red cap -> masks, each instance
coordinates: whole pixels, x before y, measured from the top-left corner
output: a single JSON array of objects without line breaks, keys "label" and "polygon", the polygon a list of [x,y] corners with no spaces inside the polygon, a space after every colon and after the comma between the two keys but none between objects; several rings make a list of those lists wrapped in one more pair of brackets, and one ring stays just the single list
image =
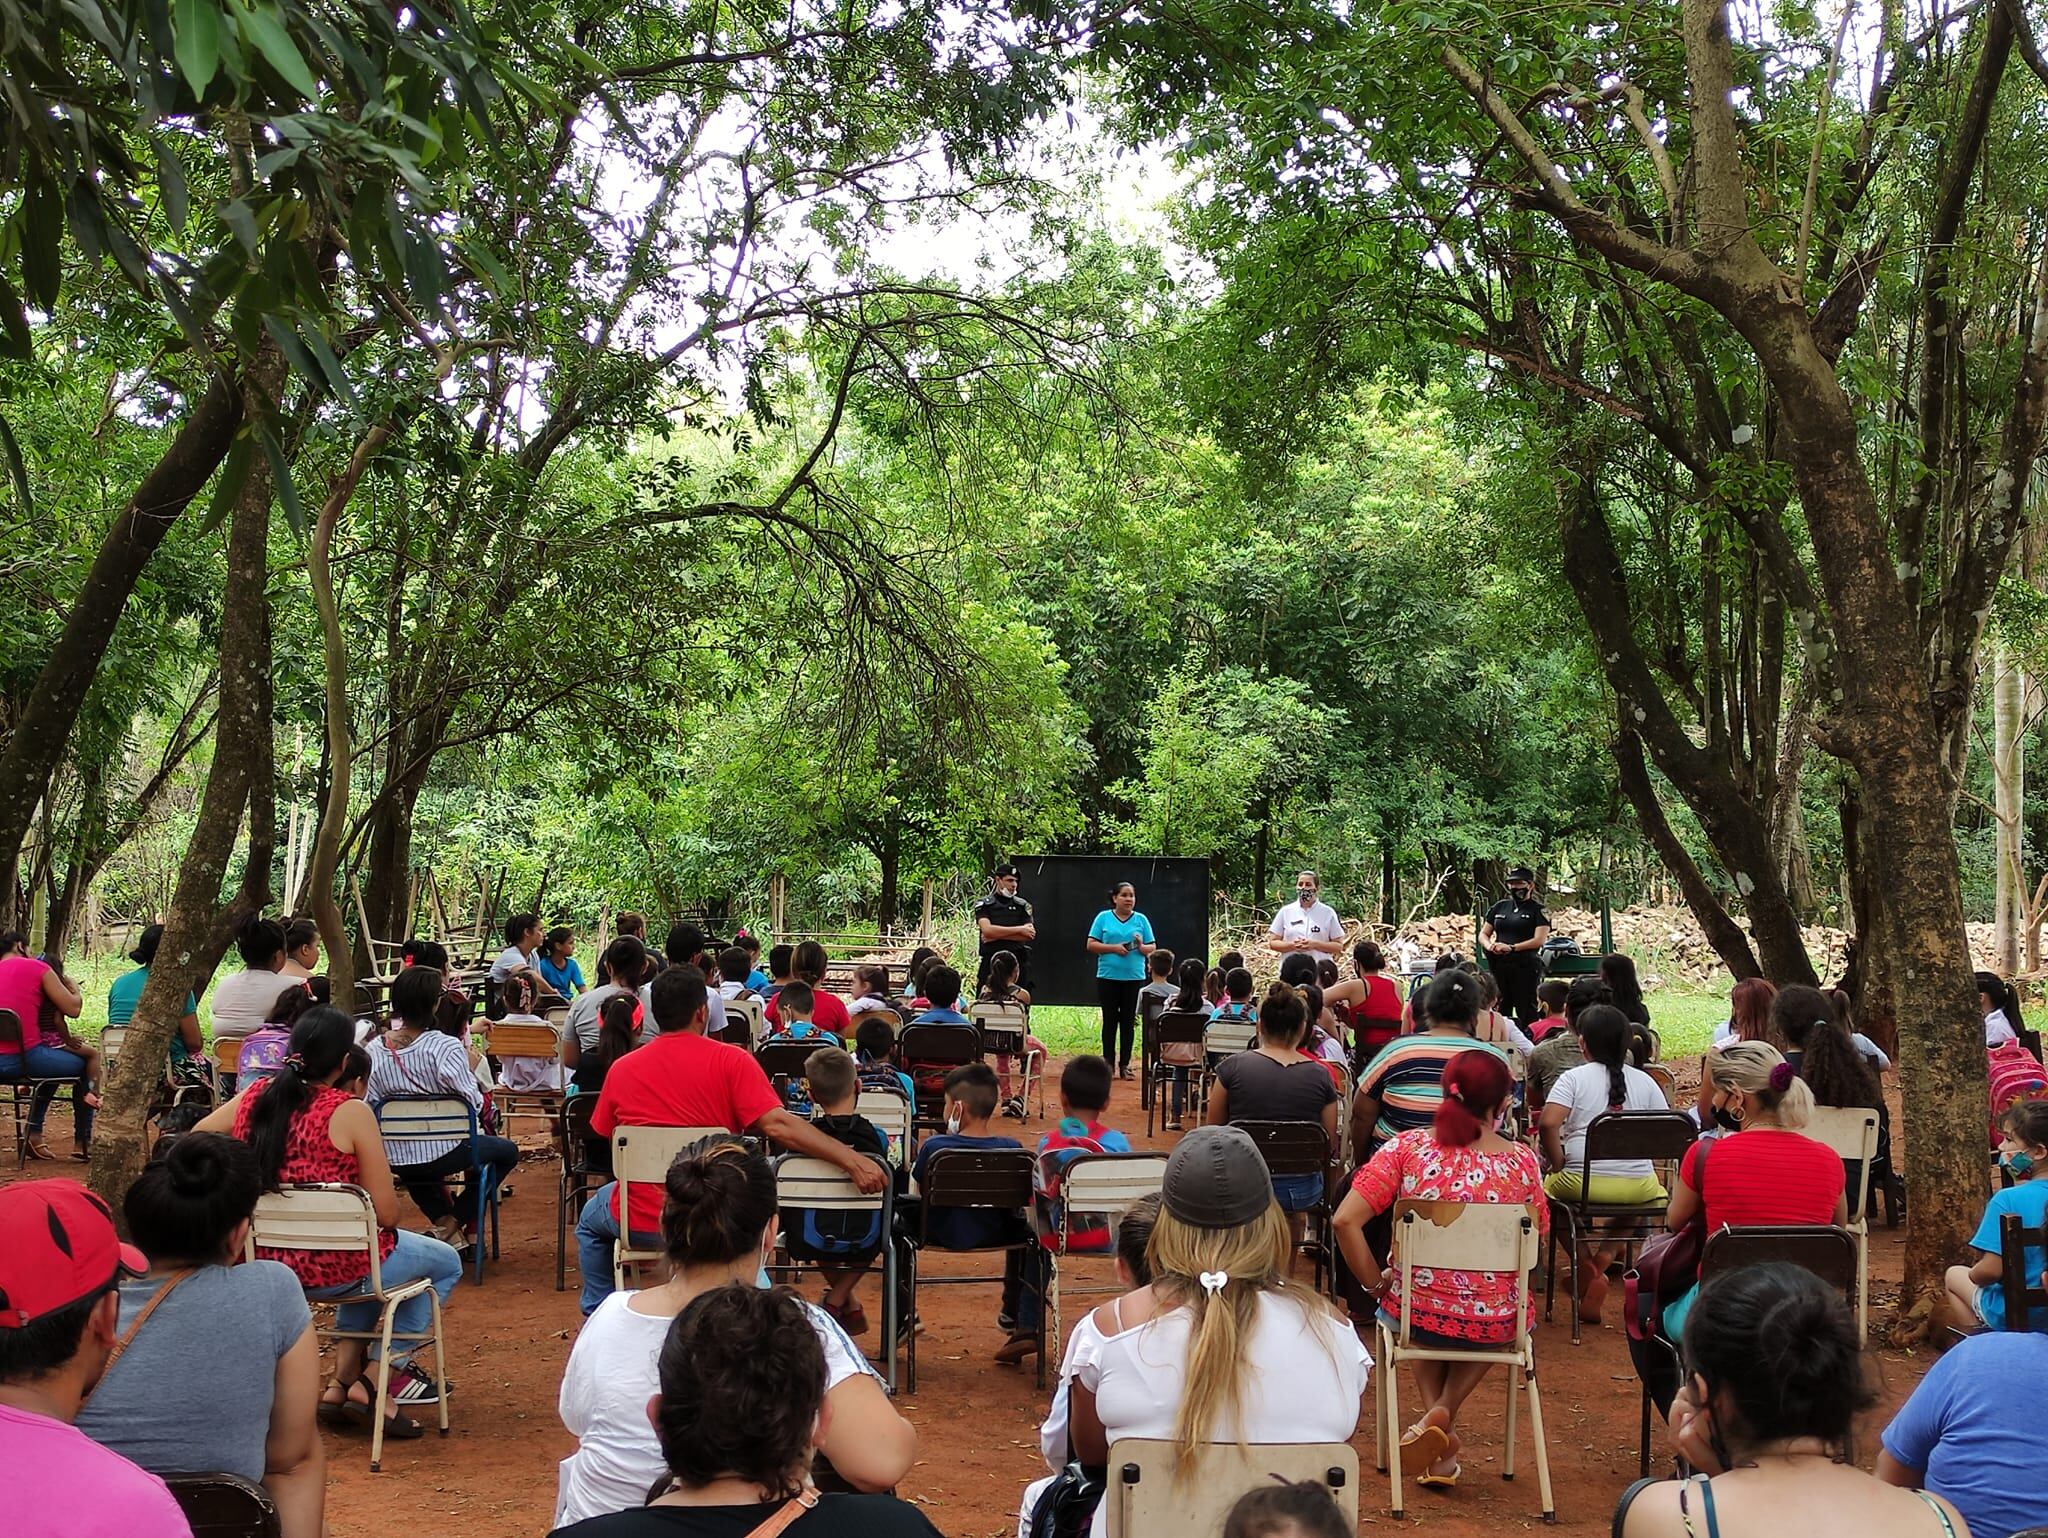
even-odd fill
[{"label": "red cap", "polygon": [[53,1179],[0,1186],[0,1328],[16,1329],[100,1292],[124,1276],[140,1276],[147,1271],[147,1259],[134,1246],[120,1243],[110,1208],[98,1196],[77,1183]]}]

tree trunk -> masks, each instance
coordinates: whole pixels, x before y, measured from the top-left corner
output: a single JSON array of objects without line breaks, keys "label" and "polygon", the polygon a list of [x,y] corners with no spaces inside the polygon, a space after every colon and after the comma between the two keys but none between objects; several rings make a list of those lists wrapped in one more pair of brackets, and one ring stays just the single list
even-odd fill
[{"label": "tree trunk", "polygon": [[1774,777],[1773,797],[1767,813],[1767,824],[1781,884],[1797,917],[1803,922],[1813,919],[1817,907],[1801,794],[1804,769],[1811,741],[1810,730],[1811,697],[1815,668],[1805,666],[1782,723]]},{"label": "tree trunk", "polygon": [[410,857],[416,804],[425,779],[424,773],[417,780],[390,787],[371,810],[364,844],[366,867],[363,892],[367,921],[380,941],[399,941],[410,935],[412,898]]},{"label": "tree trunk", "polygon": [[1380,846],[1381,868],[1380,923],[1390,929],[1398,924],[1398,876],[1392,840],[1384,837]]},{"label": "tree trunk", "polygon": [[1623,724],[1612,747],[1620,786],[1634,808],[1639,825],[1677,882],[1685,902],[1694,915],[1708,941],[1737,980],[1765,975],[1743,930],[1723,906],[1668,823],[1651,781],[1639,738]]},{"label": "tree trunk", "polygon": [[[231,518],[221,628],[220,704],[213,761],[180,872],[164,935],[131,1023],[126,1044],[111,1074],[94,1144],[89,1183],[119,1213],[122,1195],[144,1165],[147,1120],[186,994],[202,990],[219,961],[236,916],[255,911],[267,900],[274,814],[270,784],[271,658],[267,571],[271,483],[266,457],[256,455]],[[254,807],[250,853],[241,894],[222,913],[222,886],[246,809]]]},{"label": "tree trunk", "polygon": [[878,901],[878,924],[885,935],[895,924],[900,911],[900,839],[898,825],[892,820],[883,825],[876,852],[880,867],[880,891]]},{"label": "tree trunk", "polygon": [[0,900],[15,891],[20,852],[40,803],[64,754],[85,697],[131,593],[155,550],[225,457],[243,415],[241,392],[233,382],[218,376],[208,386],[162,456],[144,478],[108,530],[0,758]]},{"label": "tree trunk", "polygon": [[2026,680],[2019,662],[2002,645],[1995,654],[1993,688],[1994,724],[1994,806],[1996,821],[1996,877],[1995,940],[1999,971],[2008,976],[2020,970],[2023,951],[2022,936],[2027,896],[2023,867],[2025,706]]}]

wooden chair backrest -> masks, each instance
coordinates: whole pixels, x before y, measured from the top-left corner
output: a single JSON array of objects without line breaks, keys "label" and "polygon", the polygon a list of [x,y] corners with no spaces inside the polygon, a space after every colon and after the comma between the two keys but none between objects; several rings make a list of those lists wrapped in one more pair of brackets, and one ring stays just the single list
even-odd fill
[{"label": "wooden chair backrest", "polygon": [[1109,1447],[1104,1504],[1108,1538],[1176,1538],[1221,1532],[1227,1513],[1246,1492],[1282,1480],[1290,1483],[1308,1481],[1323,1484],[1343,1512],[1347,1531],[1357,1528],[1359,1457],[1348,1444],[1208,1444],[1197,1449],[1194,1464],[1184,1478],[1177,1473],[1177,1448],[1170,1440],[1121,1438]]}]

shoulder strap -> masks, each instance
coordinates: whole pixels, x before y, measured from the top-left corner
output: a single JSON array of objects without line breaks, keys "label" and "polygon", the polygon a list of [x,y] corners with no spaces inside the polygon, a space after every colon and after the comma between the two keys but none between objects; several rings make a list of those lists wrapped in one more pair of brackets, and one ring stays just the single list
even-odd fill
[{"label": "shoulder strap", "polygon": [[1932,1509],[1942,1526],[1945,1538],[1956,1538],[1956,1531],[1946,1509],[1939,1499],[1923,1489],[1914,1489],[1913,1493]]},{"label": "shoulder strap", "polygon": [[819,1491],[807,1485],[803,1491],[787,1500],[778,1511],[751,1531],[745,1538],[776,1538],[808,1511],[816,1507],[819,1499]]},{"label": "shoulder strap", "polygon": [[139,1311],[128,1327],[115,1342],[102,1369],[99,1379],[81,1397],[81,1405],[88,1400],[99,1385],[104,1383],[143,1325],[155,1310],[193,1271],[188,1268],[171,1273]]},{"label": "shoulder strap", "polygon": [[1630,1484],[1621,1495],[1612,1519],[1609,1538],[1622,1538],[1628,1512],[1634,1501],[1644,1489],[1661,1481],[1654,1478],[1641,1478]]}]

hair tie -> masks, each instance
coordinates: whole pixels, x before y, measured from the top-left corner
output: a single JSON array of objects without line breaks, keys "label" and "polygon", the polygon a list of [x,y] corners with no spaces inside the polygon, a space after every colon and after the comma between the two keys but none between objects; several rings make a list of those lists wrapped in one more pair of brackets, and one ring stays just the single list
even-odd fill
[{"label": "hair tie", "polygon": [[1205,1291],[1212,1295],[1220,1294],[1230,1281],[1227,1271],[1218,1270],[1201,1272],[1198,1280]]},{"label": "hair tie", "polygon": [[281,1060],[280,1067],[281,1071],[288,1071],[303,1076],[307,1069],[307,1062],[303,1055],[298,1053],[289,1053]]},{"label": "hair tie", "polygon": [[1789,1062],[1780,1062],[1771,1068],[1768,1082],[1772,1092],[1782,1093],[1789,1089],[1796,1075]]}]

